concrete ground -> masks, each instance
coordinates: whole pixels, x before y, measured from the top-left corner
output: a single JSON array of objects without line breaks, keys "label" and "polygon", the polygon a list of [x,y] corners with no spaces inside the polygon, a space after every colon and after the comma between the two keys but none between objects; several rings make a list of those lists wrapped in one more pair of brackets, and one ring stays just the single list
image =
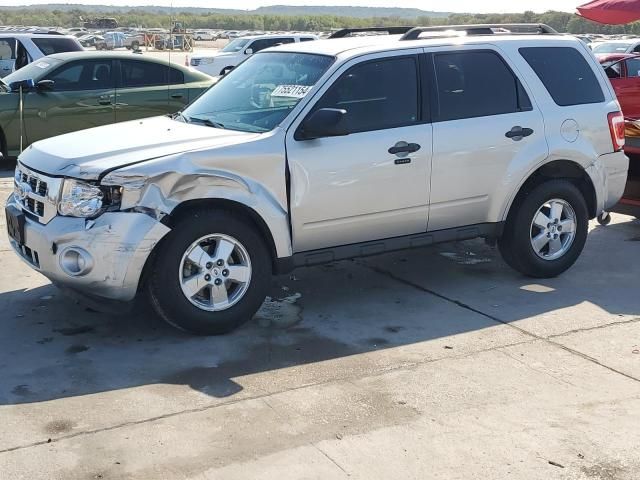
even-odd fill
[{"label": "concrete ground", "polygon": [[[233,334],[216,338],[194,338],[166,327],[151,315],[112,316],[96,313],[66,298],[41,275],[30,270],[10,251],[0,218],[0,479],[198,479],[535,479],[636,480],[640,473],[640,222],[618,215],[607,228],[593,223],[585,252],[574,268],[556,280],[533,281],[507,268],[496,251],[477,240],[306,269],[275,279],[271,298],[255,319]],[[3,172],[0,184],[2,202],[11,189],[11,172]]]}]

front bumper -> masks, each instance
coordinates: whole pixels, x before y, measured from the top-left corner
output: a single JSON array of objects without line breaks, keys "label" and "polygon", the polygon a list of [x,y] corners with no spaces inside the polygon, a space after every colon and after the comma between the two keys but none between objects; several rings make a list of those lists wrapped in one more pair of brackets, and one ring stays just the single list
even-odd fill
[{"label": "front bumper", "polygon": [[[120,301],[130,301],[135,297],[144,265],[156,245],[171,229],[146,214],[131,212],[107,212],[94,220],[57,216],[45,225],[38,222],[28,214],[25,223],[25,245],[18,245],[16,241],[10,240],[13,249],[27,264],[47,277],[55,284],[97,297]],[[63,255],[70,250],[81,250],[89,255],[91,268],[86,273],[79,275],[70,274],[63,266]],[[7,205],[23,210],[12,194],[8,200]]]}]

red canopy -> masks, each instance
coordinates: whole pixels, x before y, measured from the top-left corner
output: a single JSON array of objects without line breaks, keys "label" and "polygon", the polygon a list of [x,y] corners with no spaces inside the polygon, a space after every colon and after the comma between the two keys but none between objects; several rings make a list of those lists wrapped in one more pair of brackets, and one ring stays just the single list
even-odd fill
[{"label": "red canopy", "polygon": [[625,24],[640,20],[640,0],[594,0],[577,8],[579,15],[585,18],[599,23],[610,24]]}]

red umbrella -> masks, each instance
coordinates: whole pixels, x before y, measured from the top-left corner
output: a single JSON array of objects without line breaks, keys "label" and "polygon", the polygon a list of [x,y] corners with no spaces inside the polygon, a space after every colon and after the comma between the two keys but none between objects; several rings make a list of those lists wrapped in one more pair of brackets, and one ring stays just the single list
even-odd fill
[{"label": "red umbrella", "polygon": [[585,18],[599,23],[610,24],[625,24],[640,20],[640,0],[594,0],[577,8],[579,15]]}]

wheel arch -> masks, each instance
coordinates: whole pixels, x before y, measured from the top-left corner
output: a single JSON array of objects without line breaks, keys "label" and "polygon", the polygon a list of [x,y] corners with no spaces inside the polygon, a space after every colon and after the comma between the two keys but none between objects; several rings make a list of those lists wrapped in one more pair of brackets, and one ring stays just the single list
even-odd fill
[{"label": "wheel arch", "polygon": [[272,263],[278,258],[276,245],[274,237],[267,223],[257,211],[250,207],[238,201],[222,198],[209,198],[205,199],[192,199],[181,203],[173,209],[171,213],[163,218],[162,223],[172,228],[176,221],[187,213],[198,209],[207,208],[227,210],[250,221],[266,241],[270,253],[272,258]]},{"label": "wheel arch", "polygon": [[564,178],[570,180],[581,192],[587,204],[588,212],[591,219],[596,217],[598,213],[598,203],[597,192],[592,179],[590,175],[584,167],[579,163],[575,161],[566,159],[557,159],[546,163],[540,166],[535,170],[529,174],[519,186],[504,212],[502,218],[506,220],[514,207],[531,189],[548,179],[553,179]]},{"label": "wheel arch", "polygon": [[[278,252],[274,236],[266,221],[256,210],[240,202],[223,198],[206,198],[204,199],[193,199],[184,201],[174,208],[170,213],[163,217],[161,223],[172,229],[179,219],[190,212],[205,208],[218,209],[230,211],[237,215],[247,219],[266,240],[266,245],[271,257],[272,271],[277,272],[279,268],[278,257]],[[159,247],[164,240],[164,237],[155,247],[145,262],[138,286],[138,291],[140,291],[146,283],[148,278],[149,272],[154,261]]]}]

